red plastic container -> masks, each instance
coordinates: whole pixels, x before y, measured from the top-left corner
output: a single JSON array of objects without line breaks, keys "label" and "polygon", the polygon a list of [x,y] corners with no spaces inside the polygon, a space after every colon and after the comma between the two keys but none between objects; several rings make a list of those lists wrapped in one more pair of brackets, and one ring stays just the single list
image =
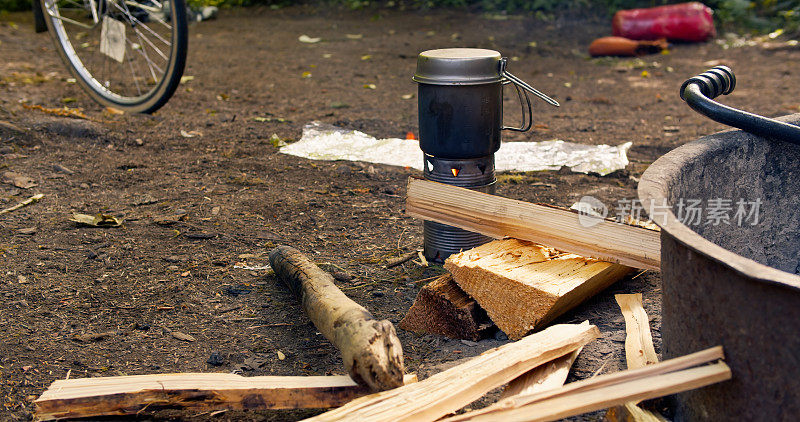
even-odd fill
[{"label": "red plastic container", "polygon": [[698,2],[691,2],[644,9],[635,9],[618,11],[614,16],[612,26],[614,35],[636,40],[653,40],[661,38],[666,38],[670,40],[696,42],[704,41],[716,35],[712,14],[712,9]]}]

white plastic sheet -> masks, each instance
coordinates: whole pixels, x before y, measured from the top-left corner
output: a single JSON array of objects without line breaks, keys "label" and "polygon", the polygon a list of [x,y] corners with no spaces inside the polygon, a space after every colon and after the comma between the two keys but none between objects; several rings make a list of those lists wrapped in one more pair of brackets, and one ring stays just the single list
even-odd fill
[{"label": "white plastic sheet", "polygon": [[[394,138],[378,139],[362,132],[345,129],[317,122],[312,122],[305,126],[300,140],[281,149],[281,153],[317,160],[340,160],[359,161],[408,167],[422,170],[423,154],[419,147],[418,141]],[[605,175],[628,165],[627,152],[633,143],[629,142],[616,146],[600,145],[586,145],[556,140],[540,142],[504,142],[495,156],[496,171],[528,171],[557,170],[566,165],[573,171],[587,173],[592,172]]]}]

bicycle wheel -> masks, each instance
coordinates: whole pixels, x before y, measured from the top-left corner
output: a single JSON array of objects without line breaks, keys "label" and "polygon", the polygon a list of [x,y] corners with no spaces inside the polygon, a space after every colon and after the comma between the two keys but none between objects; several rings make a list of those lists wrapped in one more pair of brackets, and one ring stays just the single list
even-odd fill
[{"label": "bicycle wheel", "polygon": [[177,88],[185,65],[188,39],[185,0],[41,0],[41,6],[48,29],[55,42],[57,51],[81,87],[99,103],[129,112],[151,113],[164,105]]}]

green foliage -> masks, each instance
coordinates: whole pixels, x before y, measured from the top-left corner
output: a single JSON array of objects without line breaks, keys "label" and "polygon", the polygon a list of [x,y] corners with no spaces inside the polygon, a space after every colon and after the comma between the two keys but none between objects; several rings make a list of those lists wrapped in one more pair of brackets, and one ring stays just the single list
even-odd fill
[{"label": "green foliage", "polygon": [[[606,12],[609,16],[618,10],[624,9],[650,7],[671,3],[681,2],[681,0],[186,0],[191,7],[209,6],[226,7],[239,7],[257,5],[264,5],[277,8],[299,3],[316,3],[356,10],[371,8],[379,9],[399,7],[405,9],[454,8],[465,8],[493,13],[497,12],[531,14],[540,18],[545,18],[561,11],[598,10]],[[800,33],[800,0],[705,0],[702,2],[713,8],[719,29],[726,30],[765,33],[780,29],[792,34]],[[31,6],[31,0],[0,0],[0,11],[11,11],[28,10]]]},{"label": "green foliage", "polygon": [[759,0],[755,1],[741,0],[714,0],[705,3],[715,10],[715,17],[718,23],[729,29],[744,29],[759,33],[771,32],[777,29],[783,29],[787,32],[797,32],[800,27],[800,0],[787,0],[783,1],[773,0]]},{"label": "green foliage", "polygon": [[0,0],[0,11],[18,11],[31,9],[31,0]]}]

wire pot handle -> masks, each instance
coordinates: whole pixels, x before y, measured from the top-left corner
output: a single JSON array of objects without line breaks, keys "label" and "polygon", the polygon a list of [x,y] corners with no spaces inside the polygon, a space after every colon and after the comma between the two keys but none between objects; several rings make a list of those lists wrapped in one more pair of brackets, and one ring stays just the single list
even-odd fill
[{"label": "wire pot handle", "polygon": [[540,98],[549,104],[557,107],[561,106],[558,102],[539,91],[506,70],[507,62],[507,58],[502,58],[500,62],[500,73],[503,79],[502,85],[513,84],[517,92],[520,101],[522,112],[522,123],[520,127],[503,126],[502,129],[507,130],[522,132],[528,131],[532,126],[533,122],[531,101],[528,93],[531,93]]}]

